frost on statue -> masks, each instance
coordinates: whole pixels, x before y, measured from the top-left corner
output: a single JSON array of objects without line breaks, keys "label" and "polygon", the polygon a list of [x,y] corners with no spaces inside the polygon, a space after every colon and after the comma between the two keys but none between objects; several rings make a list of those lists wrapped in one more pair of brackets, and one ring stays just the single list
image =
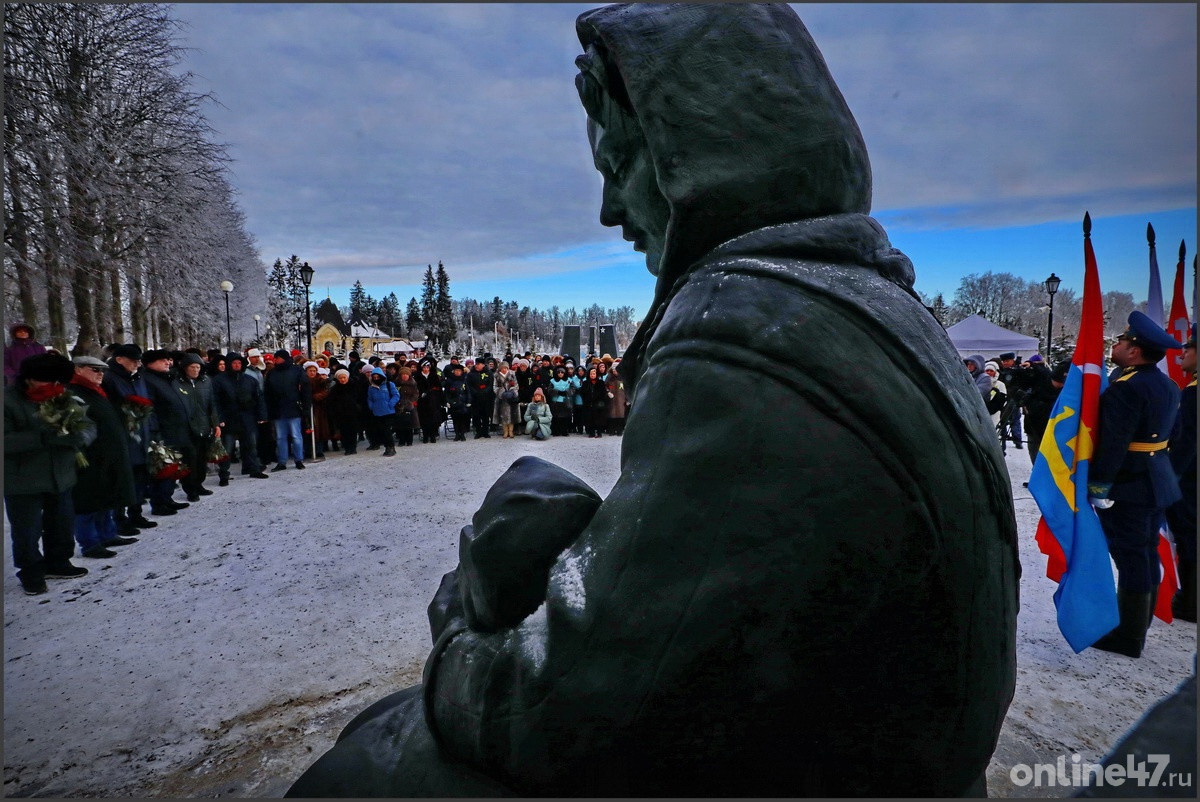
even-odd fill
[{"label": "frost on statue", "polygon": [[420,685],[387,697],[361,713],[289,791],[291,796],[941,796],[985,793],[984,775],[1014,689],[1018,566],[1009,480],[986,412],[946,335],[912,291],[913,268],[870,216],[870,169],[860,132],[811,37],[785,5],[698,4],[608,6],[581,15],[578,87],[596,163],[605,180],[601,221],[622,227],[658,279],[653,305],[621,364],[634,398],[624,437],[620,479],[603,502],[576,478],[540,460],[520,460],[502,477],[462,536],[459,570],[447,576],[429,609],[435,644]]}]

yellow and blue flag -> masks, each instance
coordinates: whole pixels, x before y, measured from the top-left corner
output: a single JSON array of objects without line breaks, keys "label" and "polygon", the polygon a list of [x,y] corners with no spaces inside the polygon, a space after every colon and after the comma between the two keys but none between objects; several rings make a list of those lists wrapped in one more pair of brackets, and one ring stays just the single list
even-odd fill
[{"label": "yellow and blue flag", "polygon": [[1029,480],[1029,488],[1042,514],[1037,533],[1038,546],[1048,558],[1047,576],[1060,583],[1054,595],[1059,628],[1075,653],[1083,651],[1116,626],[1119,620],[1113,571],[1106,540],[1096,512],[1088,500],[1088,474],[1097,428],[1100,395],[1108,383],[1103,365],[1105,350],[1102,301],[1095,256],[1090,238],[1091,216],[1084,214],[1084,256],[1085,266],[1082,318],[1070,369],[1052,412]]}]

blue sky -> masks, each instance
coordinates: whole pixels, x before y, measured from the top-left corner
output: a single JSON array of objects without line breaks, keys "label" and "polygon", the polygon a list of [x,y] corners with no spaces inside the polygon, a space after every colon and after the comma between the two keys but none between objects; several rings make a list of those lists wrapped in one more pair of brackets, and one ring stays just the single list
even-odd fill
[{"label": "blue sky", "polygon": [[[654,287],[641,255],[598,221],[601,180],[593,168],[574,82],[575,17],[595,4],[204,4],[174,5],[195,89],[216,96],[205,112],[234,159],[231,178],[265,263],[296,254],[315,268],[314,295],[344,303],[356,278],[377,298],[395,290],[402,302],[418,293],[425,264],[446,263],[454,297],[501,298],[540,308],[630,305],[644,314]],[[961,276],[993,269],[1040,281],[1053,270],[1078,292],[1082,284],[1081,220],[1090,210],[1102,287],[1147,297],[1146,222],[1155,224],[1165,297],[1169,300],[1179,240],[1186,240],[1189,299],[1197,229],[1196,5],[1188,4],[793,4],[816,41],[864,133],[874,176],[873,213],[916,266],[917,290],[952,295]]]}]

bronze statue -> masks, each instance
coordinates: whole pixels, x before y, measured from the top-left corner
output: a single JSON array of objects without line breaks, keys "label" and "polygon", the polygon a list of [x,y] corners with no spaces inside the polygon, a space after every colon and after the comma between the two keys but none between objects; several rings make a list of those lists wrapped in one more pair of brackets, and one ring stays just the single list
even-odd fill
[{"label": "bronze statue", "polygon": [[603,502],[573,476],[538,459],[519,460],[497,483],[463,535],[460,568],[447,576],[429,609],[435,640],[422,685],[390,696],[362,713],[290,791],[293,796],[523,795],[532,796],[977,796],[1014,687],[1018,568],[1009,480],[986,411],[943,330],[914,295],[912,267],[870,216],[870,167],[859,130],[806,28],[787,5],[610,5],[579,16],[579,88],[597,167],[605,177],[601,222],[622,227],[658,278],[653,306],[621,364],[633,400],[624,437],[620,479]]}]

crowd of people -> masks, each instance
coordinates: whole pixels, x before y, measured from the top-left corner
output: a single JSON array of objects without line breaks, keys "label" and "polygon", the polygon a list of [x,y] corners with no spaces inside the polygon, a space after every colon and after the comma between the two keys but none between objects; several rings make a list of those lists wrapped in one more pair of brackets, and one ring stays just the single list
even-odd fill
[{"label": "crowd of people", "polygon": [[[526,436],[537,440],[581,434],[591,438],[622,434],[629,405],[618,357],[590,355],[578,363],[561,355],[485,355],[462,362],[457,354],[444,365],[422,352],[388,362],[351,351],[345,363],[326,351],[310,360],[298,351],[277,350],[269,360],[258,347],[243,352],[143,350],[135,344],[113,344],[102,355],[68,358],[37,343],[32,327],[17,323],[5,353],[5,503],[12,530],[14,561],[26,594],[47,593],[46,578],[82,576],[88,569],[70,563],[77,545],[83,558],[110,559],[156,523],[145,515],[173,516],[214,491],[204,485],[211,472],[227,487],[235,463],[242,475],[259,480],[335,451],[354,456],[362,448],[394,457],[397,447],[437,443],[442,436],[458,440]],[[963,359],[1002,441],[1027,450],[1032,463],[1071,364],[1067,359],[1051,369],[1037,353],[1020,362],[1013,352],[991,361],[976,353]],[[1160,503],[1179,494],[1158,492],[1150,516],[1173,516],[1179,529],[1182,590],[1178,616],[1195,621],[1195,429],[1193,420],[1169,454],[1175,466],[1169,482],[1184,486],[1184,502]],[[1110,381],[1123,383],[1142,368],[1153,367],[1161,349],[1133,327],[1125,337],[1146,352],[1137,363],[1119,364]],[[1184,347],[1184,367],[1194,378],[1182,404],[1195,406],[1195,333]],[[1166,438],[1142,433],[1152,458]],[[1181,401],[1164,390],[1165,403],[1176,416]],[[1152,560],[1153,543],[1139,546],[1139,561]],[[1142,596],[1147,579],[1131,585]],[[1157,328],[1150,333],[1162,343],[1167,336]],[[1172,428],[1186,427],[1185,413]],[[1123,411],[1122,424],[1135,417]],[[181,488],[187,500],[173,498]]]},{"label": "crowd of people", "polygon": [[89,571],[71,562],[77,548],[85,559],[110,559],[158,522],[148,516],[174,516],[215,491],[204,485],[211,473],[220,488],[229,485],[234,464],[245,477],[257,479],[325,457],[327,451],[357,454],[360,446],[393,457],[398,446],[437,442],[441,434],[456,440],[527,436],[537,440],[585,433],[590,437],[622,434],[628,403],[617,357],[591,355],[579,363],[559,355],[453,357],[443,366],[423,352],[389,362],[351,352],[344,363],[327,351],[310,360],[298,351],[278,350],[268,360],[259,348],[223,353],[219,349],[143,350],[136,344],[112,344],[99,356],[66,357],[38,343],[30,325],[16,324],[5,352],[5,499],[18,578],[28,595],[47,593],[46,579],[80,577]]}]

